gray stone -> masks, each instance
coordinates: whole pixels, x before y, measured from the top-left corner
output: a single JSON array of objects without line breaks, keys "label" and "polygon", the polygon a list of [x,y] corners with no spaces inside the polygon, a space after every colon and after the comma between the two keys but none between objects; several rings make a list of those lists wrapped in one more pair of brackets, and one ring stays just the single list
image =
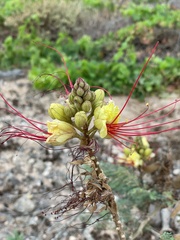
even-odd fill
[{"label": "gray stone", "polygon": [[15,202],[14,207],[15,209],[14,210],[20,213],[27,214],[31,212],[35,209],[35,204],[30,198],[31,196],[27,194],[28,195],[25,195],[20,198]]}]

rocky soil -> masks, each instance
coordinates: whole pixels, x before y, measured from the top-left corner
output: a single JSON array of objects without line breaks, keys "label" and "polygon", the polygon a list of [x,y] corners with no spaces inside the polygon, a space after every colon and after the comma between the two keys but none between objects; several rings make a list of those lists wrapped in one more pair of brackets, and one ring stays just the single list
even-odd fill
[{"label": "rocky soil", "polygon": [[[73,240],[77,239],[82,240],[110,239],[111,240],[116,239],[115,231],[109,229],[93,233],[94,226],[93,225],[88,228],[67,228],[76,221],[73,217],[64,222],[56,221],[48,214],[47,218],[41,213],[46,208],[55,204],[56,199],[50,198],[54,189],[58,189],[67,179],[67,164],[69,157],[67,149],[59,151],[46,148],[35,142],[19,139],[13,139],[0,146],[0,239],[5,240],[17,230],[23,234],[25,240]],[[57,92],[45,94],[36,93],[32,88],[30,83],[26,78],[14,79],[1,79],[0,81],[0,90],[9,102],[16,108],[26,116],[32,119],[36,119],[45,123],[49,118],[47,112],[50,103],[59,101]],[[159,140],[166,139],[171,149],[174,163],[172,173],[180,177],[180,150],[179,146],[180,142],[180,136],[179,132],[171,132],[162,134]],[[130,119],[142,111],[145,107],[145,103],[141,103],[136,100],[132,99],[128,105],[124,114],[124,118]],[[170,102],[177,98],[177,95],[170,94],[164,100],[157,97],[152,97],[146,100],[150,104],[150,109],[154,109]],[[15,125],[22,124],[22,120],[0,109],[0,128],[6,123]],[[118,105],[121,107],[127,97],[122,96],[114,98]],[[177,109],[174,113],[169,116],[169,120],[179,117],[180,109]],[[6,107],[0,98],[0,108]],[[153,234],[151,239],[157,239],[154,236]],[[108,225],[108,228],[114,227]],[[153,139],[158,140],[155,136]]]}]

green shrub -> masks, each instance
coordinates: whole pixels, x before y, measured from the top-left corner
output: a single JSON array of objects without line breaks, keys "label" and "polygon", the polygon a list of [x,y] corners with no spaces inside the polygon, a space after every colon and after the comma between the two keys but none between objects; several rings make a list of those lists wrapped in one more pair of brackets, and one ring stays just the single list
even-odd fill
[{"label": "green shrub", "polygon": [[7,237],[7,240],[24,240],[24,236],[20,233],[17,231],[13,231],[15,232],[11,235]]}]

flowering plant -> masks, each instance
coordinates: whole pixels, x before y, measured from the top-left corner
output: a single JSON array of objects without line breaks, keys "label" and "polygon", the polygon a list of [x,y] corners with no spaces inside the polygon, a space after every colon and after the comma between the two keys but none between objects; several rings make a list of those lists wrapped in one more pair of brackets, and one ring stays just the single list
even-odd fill
[{"label": "flowering plant", "polygon": [[[66,213],[77,209],[76,215],[80,209],[87,210],[92,214],[101,212],[105,210],[109,211],[115,224],[119,239],[126,239],[119,216],[117,206],[114,195],[108,183],[108,179],[101,168],[97,157],[98,143],[94,135],[98,133],[101,138],[113,139],[126,146],[128,142],[136,144],[132,137],[140,137],[157,134],[168,131],[176,130],[180,129],[178,126],[169,127],[169,124],[176,124],[180,119],[176,119],[171,121],[157,122],[160,120],[165,119],[167,115],[172,113],[180,100],[178,99],[167,105],[154,111],[148,112],[149,107],[148,103],[145,110],[132,120],[121,121],[121,116],[129,101],[138,83],[141,76],[157,47],[158,42],[153,49],[149,58],[145,64],[139,76],[135,82],[123,106],[120,108],[116,106],[111,97],[107,102],[105,98],[105,89],[99,88],[93,92],[87,82],[83,79],[79,77],[73,84],[70,78],[66,64],[61,54],[56,49],[49,47],[54,50],[60,55],[65,67],[70,86],[70,90],[63,84],[66,94],[64,104],[56,103],[51,103],[48,112],[52,120],[45,123],[40,122],[26,117],[10,104],[0,92],[0,97],[9,108],[0,108],[17,116],[26,121],[27,125],[19,126],[9,125],[1,129],[0,136],[3,140],[2,143],[10,139],[18,137],[37,141],[44,142],[49,145],[56,146],[61,146],[73,139],[78,139],[78,144],[72,152],[73,160],[70,162],[72,169],[71,181],[65,185],[71,186],[71,193],[66,201],[64,200],[51,212],[60,218]],[[133,150],[131,158],[137,166],[142,164],[138,151]],[[149,156],[150,152],[147,153],[149,147],[144,137],[141,142],[145,148],[146,156]],[[79,168],[79,175],[73,181],[74,167]],[[169,108],[171,109],[166,113],[163,113],[160,117],[154,117],[155,114]],[[126,150],[126,158],[130,158],[129,154]],[[81,168],[86,165],[90,168]],[[49,74],[50,75],[58,79],[55,75]],[[77,184],[77,179],[82,184]],[[157,127],[163,127],[157,131]],[[150,115],[155,118],[149,119]]]}]

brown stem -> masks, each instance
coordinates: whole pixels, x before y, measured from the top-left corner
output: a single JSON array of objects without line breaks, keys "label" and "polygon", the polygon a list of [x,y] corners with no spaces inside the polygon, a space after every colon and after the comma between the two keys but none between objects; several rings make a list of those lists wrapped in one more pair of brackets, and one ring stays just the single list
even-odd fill
[{"label": "brown stem", "polygon": [[118,210],[117,205],[115,201],[113,193],[112,194],[108,203],[109,205],[108,207],[110,212],[111,212],[113,220],[115,224],[117,233],[118,233],[119,240],[126,240],[126,238],[125,234],[123,230],[123,226],[121,222],[118,214]]},{"label": "brown stem", "polygon": [[[119,240],[126,240],[126,238],[125,234],[123,230],[123,226],[120,220],[118,213],[118,208],[116,203],[114,197],[112,190],[109,185],[109,191],[111,191],[109,200],[107,201],[108,205],[108,208],[111,213],[112,217],[116,227],[116,230],[118,234]],[[98,177],[99,175],[99,174],[103,172],[100,167],[97,159],[94,155],[92,151],[90,151],[89,156],[90,154],[91,158],[93,161],[94,162],[97,175]],[[104,181],[107,185],[107,180],[105,180]]]}]

